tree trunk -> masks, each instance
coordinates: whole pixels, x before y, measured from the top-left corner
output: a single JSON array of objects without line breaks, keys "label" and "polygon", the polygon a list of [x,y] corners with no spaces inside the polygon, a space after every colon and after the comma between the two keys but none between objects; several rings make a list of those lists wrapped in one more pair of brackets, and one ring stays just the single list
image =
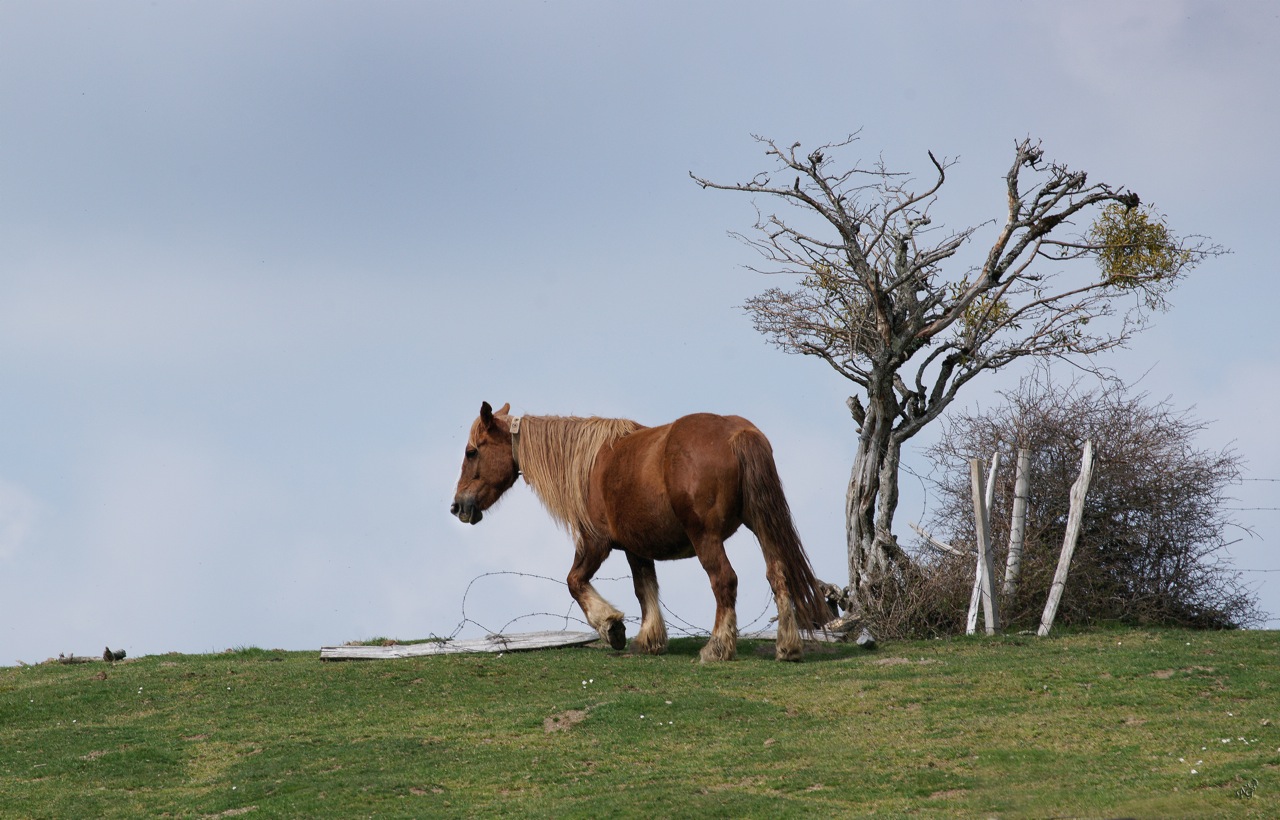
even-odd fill
[{"label": "tree trunk", "polygon": [[875,584],[896,576],[895,570],[901,558],[901,552],[892,533],[892,523],[898,501],[898,474],[901,444],[893,432],[894,408],[880,396],[869,395],[869,406],[864,417],[846,496],[846,520],[850,599],[860,608],[870,600]]}]

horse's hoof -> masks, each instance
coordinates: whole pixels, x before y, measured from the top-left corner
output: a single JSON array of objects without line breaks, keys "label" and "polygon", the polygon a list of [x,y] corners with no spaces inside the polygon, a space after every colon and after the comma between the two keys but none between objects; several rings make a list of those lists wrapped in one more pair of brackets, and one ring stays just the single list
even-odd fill
[{"label": "horse's hoof", "polygon": [[661,655],[666,653],[668,645],[664,642],[660,643],[651,643],[637,639],[632,642],[631,649],[631,653],[639,655]]},{"label": "horse's hoof", "polygon": [[700,650],[700,661],[703,663],[725,661],[731,661],[736,659],[736,646],[714,637]]},{"label": "horse's hoof", "polygon": [[611,646],[615,650],[622,650],[626,648],[626,638],[625,627],[622,621],[613,621],[609,627],[607,638]]},{"label": "horse's hoof", "polygon": [[777,647],[775,653],[775,660],[785,662],[799,662],[803,660],[803,652],[800,648],[785,649],[781,647]]}]

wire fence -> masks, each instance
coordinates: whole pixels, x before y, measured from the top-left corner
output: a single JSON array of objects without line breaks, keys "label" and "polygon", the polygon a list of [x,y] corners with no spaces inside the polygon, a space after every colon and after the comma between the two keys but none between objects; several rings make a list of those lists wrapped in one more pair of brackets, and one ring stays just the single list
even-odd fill
[{"label": "wire fence", "polygon": [[[473,589],[478,583],[487,579],[503,576],[510,576],[548,582],[567,589],[565,581],[546,576],[518,571],[494,571],[484,573],[472,579],[464,591],[460,605],[461,619],[448,636],[431,636],[453,640],[469,625],[479,628],[487,634],[504,634],[514,623],[533,618],[549,618],[559,620],[563,623],[563,629],[568,630],[571,623],[589,630],[593,629],[583,618],[576,602],[570,600],[564,613],[533,612],[515,616],[495,630],[468,614],[467,604]],[[684,637],[708,637],[710,631],[687,621],[662,602],[661,606],[669,633]],[[754,619],[739,629],[740,633],[750,632],[763,622],[767,625],[766,617],[772,605],[772,596],[761,611]],[[593,580],[613,582],[631,580],[630,574],[612,577],[598,577]],[[640,617],[624,617],[624,622],[639,627]]]},{"label": "wire fence", "polygon": [[[538,574],[510,570],[487,572],[473,578],[467,585],[460,603],[460,620],[447,636],[433,636],[452,640],[470,625],[476,627],[488,634],[505,634],[510,627],[522,621],[535,618],[548,618],[560,621],[566,631],[572,625],[590,630],[590,625],[581,617],[581,611],[571,599],[562,613],[542,612],[531,612],[511,618],[496,629],[478,620],[468,613],[467,604],[475,586],[484,580],[505,576],[544,581],[567,589],[567,584],[562,580]],[[669,632],[682,637],[708,637],[709,631],[690,622],[662,603],[662,608]],[[771,595],[760,613],[751,621],[740,628],[740,634],[768,626],[767,616],[773,604]],[[1235,568],[1238,572],[1263,574],[1280,573],[1280,569],[1255,569]],[[1230,509],[1234,511],[1280,511],[1280,507],[1243,507]],[[631,575],[597,577],[597,581],[617,582],[631,580]],[[1241,478],[1240,482],[1280,483],[1280,478]],[[624,617],[624,622],[638,627],[641,619],[636,616]]]}]

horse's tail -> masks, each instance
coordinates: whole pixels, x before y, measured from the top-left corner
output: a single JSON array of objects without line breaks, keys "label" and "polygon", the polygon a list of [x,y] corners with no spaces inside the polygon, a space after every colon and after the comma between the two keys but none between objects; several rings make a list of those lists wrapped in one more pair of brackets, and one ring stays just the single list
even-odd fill
[{"label": "horse's tail", "polygon": [[831,615],[793,522],[768,440],[758,429],[752,427],[739,431],[731,437],[730,444],[741,466],[741,482],[744,501],[743,519],[760,542],[766,563],[779,565],[783,571],[786,588],[796,612],[801,628],[819,629],[830,619]]}]

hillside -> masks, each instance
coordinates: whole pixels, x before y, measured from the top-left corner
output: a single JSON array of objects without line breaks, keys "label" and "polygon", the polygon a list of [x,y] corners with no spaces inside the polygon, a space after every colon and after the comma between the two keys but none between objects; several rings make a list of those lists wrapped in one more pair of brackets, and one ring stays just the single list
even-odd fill
[{"label": "hillside", "polygon": [[867,816],[1280,817],[1280,636],[1273,632],[1094,631],[1047,639],[1020,636],[895,643],[870,652],[851,647],[813,650],[805,664],[776,664],[769,644],[744,642],[738,662],[703,667],[695,662],[700,641],[677,640],[665,658],[637,657],[593,647],[506,654],[327,663],[314,654],[246,649],[210,656],[156,656],[118,663],[0,668],[0,815],[41,817],[420,816]]}]

